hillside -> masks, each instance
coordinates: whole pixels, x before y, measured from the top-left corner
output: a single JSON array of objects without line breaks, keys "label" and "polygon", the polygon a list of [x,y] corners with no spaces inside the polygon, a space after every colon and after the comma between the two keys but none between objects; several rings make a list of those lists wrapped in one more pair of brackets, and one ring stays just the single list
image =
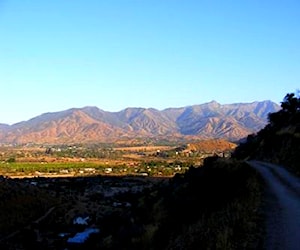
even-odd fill
[{"label": "hillside", "polygon": [[266,125],[268,113],[278,111],[280,106],[270,101],[222,105],[214,101],[204,104],[184,107],[180,108],[169,108],[161,111],[151,108],[147,109],[143,108],[127,108],[118,112],[108,112],[95,107],[74,108],[60,112],[46,113],[26,121],[10,125],[0,124],[0,143],[41,143],[112,142],[119,140],[130,138],[165,138],[169,137],[176,138],[182,138],[188,136],[196,136],[201,139],[222,138],[232,141],[236,141],[246,137],[248,135],[257,131]]},{"label": "hillside", "polygon": [[191,151],[210,152],[216,151],[217,152],[221,152],[230,151],[236,148],[237,145],[234,143],[229,142],[222,139],[218,139],[214,140],[212,139],[210,140],[206,140],[195,143],[189,143],[187,147],[187,150]]},{"label": "hillside", "polygon": [[246,142],[242,143],[236,150],[233,157],[240,159],[257,159],[271,162],[283,165],[287,167],[296,174],[300,176],[300,170],[299,166],[300,158],[299,154],[300,148],[300,98],[292,93],[286,95],[281,105],[281,110],[270,114],[268,119],[269,123],[262,129],[256,133],[248,136]]}]

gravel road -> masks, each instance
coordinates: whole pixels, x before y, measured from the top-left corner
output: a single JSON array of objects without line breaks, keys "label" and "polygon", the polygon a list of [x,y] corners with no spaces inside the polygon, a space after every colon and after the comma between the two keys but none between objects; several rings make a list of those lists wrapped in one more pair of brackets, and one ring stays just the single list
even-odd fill
[{"label": "gravel road", "polygon": [[265,181],[266,186],[265,199],[265,204],[264,208],[266,219],[266,238],[264,242],[264,250],[300,250],[300,179],[294,176],[282,167],[273,164],[257,161],[249,161],[248,163],[258,171]]}]

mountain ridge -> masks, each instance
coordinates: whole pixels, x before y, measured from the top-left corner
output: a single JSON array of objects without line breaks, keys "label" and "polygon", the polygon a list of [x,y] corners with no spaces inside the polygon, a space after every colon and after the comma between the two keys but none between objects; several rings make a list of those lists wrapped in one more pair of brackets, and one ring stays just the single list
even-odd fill
[{"label": "mountain ridge", "polygon": [[267,124],[267,115],[279,110],[280,106],[270,100],[258,102],[246,103],[220,104],[216,101],[212,101],[207,103],[177,108],[170,108],[159,110],[152,108],[126,108],[120,111],[116,112],[105,111],[95,106],[86,106],[82,108],[72,108],[61,111],[44,113],[31,119],[10,125],[4,124],[0,124],[0,143],[64,143],[87,142],[112,142],[122,138],[134,138],[177,137],[194,136],[205,139],[220,138],[235,141],[245,137],[250,134],[257,131],[262,128]]}]

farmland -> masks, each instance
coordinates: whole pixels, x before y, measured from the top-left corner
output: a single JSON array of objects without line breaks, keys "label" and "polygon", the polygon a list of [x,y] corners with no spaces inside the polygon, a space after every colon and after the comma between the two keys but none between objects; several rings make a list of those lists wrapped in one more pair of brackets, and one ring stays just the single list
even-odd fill
[{"label": "farmland", "polygon": [[210,147],[209,150],[202,149],[189,144],[185,145],[169,146],[171,145],[144,145],[140,146],[98,145],[23,145],[22,146],[4,145],[0,148],[0,175],[6,176],[12,178],[19,177],[68,177],[102,175],[121,176],[125,175],[142,176],[173,176],[177,173],[183,173],[191,166],[200,166],[204,158],[216,154],[223,154],[230,152],[230,147],[224,147],[222,143],[222,150]]}]

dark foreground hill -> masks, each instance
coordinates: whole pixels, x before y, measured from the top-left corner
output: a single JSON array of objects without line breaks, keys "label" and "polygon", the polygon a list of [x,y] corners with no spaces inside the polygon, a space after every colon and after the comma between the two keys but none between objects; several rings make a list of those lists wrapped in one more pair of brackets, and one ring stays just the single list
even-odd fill
[{"label": "dark foreground hill", "polygon": [[161,111],[151,108],[147,109],[143,108],[128,108],[118,112],[110,112],[104,111],[96,107],[75,108],[59,112],[50,113],[46,113],[26,121],[11,125],[0,124],[0,143],[57,143],[114,142],[125,139],[132,138],[172,138],[172,140],[189,136],[195,136],[202,139],[221,138],[232,141],[236,141],[263,128],[266,124],[268,114],[277,111],[280,107],[275,103],[268,101],[222,105],[214,101],[200,105],[189,106],[180,108],[169,108]]}]

